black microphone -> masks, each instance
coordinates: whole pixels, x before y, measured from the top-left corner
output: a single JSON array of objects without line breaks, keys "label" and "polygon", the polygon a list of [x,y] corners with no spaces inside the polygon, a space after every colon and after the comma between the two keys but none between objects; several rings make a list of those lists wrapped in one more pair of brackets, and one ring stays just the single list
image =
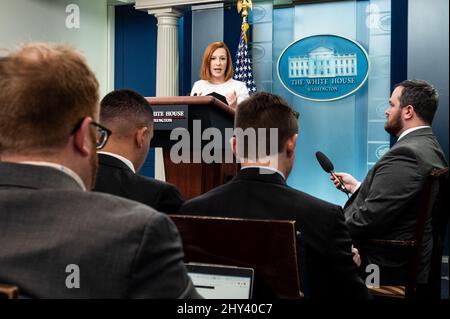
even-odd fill
[{"label": "black microphone", "polygon": [[340,186],[340,190],[347,194],[351,194],[350,193],[346,188],[343,182],[340,177],[337,176],[334,171],[334,166],[330,160],[326,155],[319,151],[317,152],[316,153],[316,157],[323,170],[330,174],[336,179],[337,179]]}]

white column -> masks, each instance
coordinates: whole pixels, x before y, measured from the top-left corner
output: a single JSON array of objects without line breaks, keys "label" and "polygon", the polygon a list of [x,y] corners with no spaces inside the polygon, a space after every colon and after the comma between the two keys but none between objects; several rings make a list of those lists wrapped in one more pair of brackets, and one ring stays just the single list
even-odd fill
[{"label": "white column", "polygon": [[[178,19],[182,13],[172,8],[165,8],[167,9],[149,10],[148,13],[154,15],[157,19],[157,57],[156,80],[156,96],[178,96],[179,92],[179,66],[178,43]],[[159,180],[165,181],[165,174],[162,150],[161,148],[155,148],[155,178]]]},{"label": "white column", "polygon": [[156,96],[178,96],[179,92],[179,86],[178,75],[179,67],[178,44],[178,19],[181,15],[181,12],[171,8],[166,9],[152,10],[147,12],[154,15],[157,19],[157,60],[156,83]]}]

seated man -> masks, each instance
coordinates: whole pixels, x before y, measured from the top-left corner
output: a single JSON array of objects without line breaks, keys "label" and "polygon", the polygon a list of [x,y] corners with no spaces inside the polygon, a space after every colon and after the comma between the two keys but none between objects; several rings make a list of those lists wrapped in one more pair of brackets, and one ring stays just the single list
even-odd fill
[{"label": "seated man", "polygon": [[[397,85],[392,94],[386,111],[387,121],[385,125],[385,130],[399,139],[395,144],[373,167],[368,173],[362,184],[347,173],[336,173],[343,181],[346,188],[353,194],[344,207],[346,222],[353,240],[376,239],[407,240],[413,239],[421,190],[425,180],[433,168],[442,168],[448,166],[442,150],[431,129],[431,124],[438,105],[438,93],[431,85],[424,81],[416,80],[407,80]],[[379,266],[381,284],[389,285],[403,283],[406,279],[408,270],[406,264],[409,256],[398,251],[382,247],[373,246],[365,248],[364,264],[375,264]],[[427,282],[432,247],[431,220],[427,220],[422,245],[422,256],[417,281],[419,285]],[[332,178],[337,186],[338,182]]]},{"label": "seated man", "polygon": [[96,150],[104,146],[107,141],[109,130],[96,123],[99,113],[97,80],[81,55],[69,47],[30,43],[0,60],[0,282],[18,286],[22,294],[34,298],[182,298],[199,297],[184,267],[182,246],[176,227],[166,215],[139,203],[107,194],[90,192],[96,176],[97,160]]},{"label": "seated man", "polygon": [[[297,114],[283,99],[275,95],[261,92],[240,103],[236,111],[235,120],[235,135],[232,139],[232,149],[237,158],[241,162],[242,168],[236,177],[229,182],[185,203],[180,210],[183,214],[261,219],[295,220],[297,229],[300,233],[306,252],[300,258],[305,258],[309,295],[313,298],[341,298],[356,299],[368,297],[367,289],[358,275],[356,266],[352,259],[351,247],[352,243],[344,222],[343,212],[341,208],[292,188],[285,183],[294,163],[295,151],[298,134]],[[258,150],[258,156],[249,149],[255,146],[242,135],[237,134],[238,129],[253,131],[258,142],[261,129],[278,131],[278,138],[273,138],[272,131],[266,147],[271,150],[268,157],[260,157],[261,149]]]},{"label": "seated man", "polygon": [[142,167],[148,152],[153,134],[153,111],[146,99],[136,92],[129,90],[119,90],[108,93],[101,101],[100,122],[111,129],[112,133],[107,144],[99,153],[99,167],[94,191],[104,192],[134,200],[150,206],[161,212],[177,213],[184,200],[179,191],[171,184],[143,176],[135,173]]}]

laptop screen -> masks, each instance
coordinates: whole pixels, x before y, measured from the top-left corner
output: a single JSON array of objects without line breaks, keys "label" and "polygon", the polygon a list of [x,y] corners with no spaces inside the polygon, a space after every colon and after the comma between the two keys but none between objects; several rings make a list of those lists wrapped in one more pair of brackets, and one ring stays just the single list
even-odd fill
[{"label": "laptop screen", "polygon": [[205,299],[250,299],[252,294],[254,270],[250,268],[236,267],[220,265],[206,264],[196,264],[190,263],[186,265],[188,273],[191,278],[196,289]]}]

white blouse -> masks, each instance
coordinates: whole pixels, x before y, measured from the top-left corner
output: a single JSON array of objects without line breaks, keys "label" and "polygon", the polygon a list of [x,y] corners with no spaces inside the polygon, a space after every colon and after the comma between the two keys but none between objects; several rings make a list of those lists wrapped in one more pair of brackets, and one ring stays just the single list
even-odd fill
[{"label": "white blouse", "polygon": [[238,104],[250,96],[249,95],[246,85],[243,82],[231,79],[221,84],[213,84],[205,80],[200,80],[195,82],[191,91],[191,96],[195,94],[204,96],[209,94],[215,92],[224,96],[235,91],[237,99],[237,104]]}]

